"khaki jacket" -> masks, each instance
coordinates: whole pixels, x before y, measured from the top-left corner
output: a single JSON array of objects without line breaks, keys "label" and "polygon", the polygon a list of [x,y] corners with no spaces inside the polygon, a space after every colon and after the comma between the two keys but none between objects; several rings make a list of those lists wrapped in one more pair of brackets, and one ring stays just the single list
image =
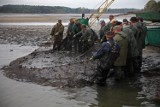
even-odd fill
[{"label": "khaki jacket", "polygon": [[64,27],[61,23],[61,25],[55,24],[57,25],[54,25],[50,34],[52,37],[53,41],[61,41],[63,37]]},{"label": "khaki jacket", "polygon": [[120,33],[117,33],[113,39],[116,41],[114,42],[118,42],[117,43],[120,47],[120,54],[116,61],[115,61],[114,65],[117,66],[126,66],[127,55],[128,51],[128,39],[127,35],[123,32],[118,32]]}]

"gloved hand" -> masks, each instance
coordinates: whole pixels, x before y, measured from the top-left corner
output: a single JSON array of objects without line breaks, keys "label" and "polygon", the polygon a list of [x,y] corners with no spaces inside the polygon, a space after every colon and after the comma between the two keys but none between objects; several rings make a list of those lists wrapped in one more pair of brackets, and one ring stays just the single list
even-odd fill
[{"label": "gloved hand", "polygon": [[55,35],[59,35],[59,32],[58,32],[56,33],[55,34]]},{"label": "gloved hand", "polygon": [[88,42],[91,42],[91,39],[88,39]]},{"label": "gloved hand", "polygon": [[76,38],[76,35],[73,35],[73,38]]},{"label": "gloved hand", "polygon": [[91,58],[89,58],[90,61],[94,60],[94,59],[93,55]]},{"label": "gloved hand", "polygon": [[103,39],[100,39],[100,43],[103,42]]}]

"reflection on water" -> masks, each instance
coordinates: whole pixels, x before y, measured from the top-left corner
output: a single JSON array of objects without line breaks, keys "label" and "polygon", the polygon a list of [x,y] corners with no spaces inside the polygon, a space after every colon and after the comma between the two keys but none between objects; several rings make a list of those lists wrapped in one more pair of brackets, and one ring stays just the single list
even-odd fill
[{"label": "reflection on water", "polygon": [[115,106],[113,107],[129,106],[140,106],[141,104],[141,102],[140,101],[136,99],[138,90],[132,87],[128,87],[128,84],[118,84],[114,87],[108,88],[106,87],[102,88],[98,88],[97,90],[98,92],[97,99],[99,102],[98,106],[99,105],[101,107],[105,106],[110,107]]},{"label": "reflection on water", "polygon": [[[152,95],[156,92],[155,88],[159,85],[160,81],[160,77],[151,77],[139,76],[136,78],[130,78],[126,80],[119,82],[115,82],[115,81],[111,79],[107,81],[108,85],[109,86],[103,87],[98,87],[95,85],[82,88],[76,88],[72,89],[70,88],[63,90],[58,91],[54,88],[41,86],[37,86],[33,84],[24,84],[5,78],[0,74],[0,90],[1,94],[0,103],[5,104],[1,106],[3,107],[19,107],[16,105],[25,105],[22,107],[43,107],[47,106],[60,107],[111,107],[160,107],[160,103],[156,103],[150,100],[151,95]],[[16,45],[2,45],[1,43],[0,48],[1,51],[0,56],[1,61],[0,63],[0,67],[7,64],[14,59],[28,54],[38,47],[22,46],[23,47]],[[6,104],[12,105],[10,106],[6,106]]]},{"label": "reflection on water", "polygon": [[[64,90],[67,91],[70,96],[66,97],[69,99],[73,99],[78,101],[82,101],[88,103],[88,106],[91,107],[158,107],[160,106],[158,103],[156,106],[156,103],[146,98],[146,95],[142,95],[138,92],[140,92],[143,90],[141,86],[143,86],[144,83],[135,78],[134,78],[119,82],[115,82],[112,80],[108,80],[108,82],[113,82],[112,85],[104,87],[95,86],[89,87],[80,88],[74,89],[68,89]],[[141,80],[141,77],[140,78]],[[147,83],[147,80],[146,81]]]},{"label": "reflection on water", "polygon": [[27,46],[13,45],[4,44],[0,44],[0,68],[5,65],[8,65],[11,61],[16,59],[17,58],[27,55],[32,52],[36,49],[37,49],[37,46]]},{"label": "reflection on water", "polygon": [[[65,26],[68,25],[70,17],[71,18],[77,18],[77,19],[81,18],[81,14],[4,14],[0,13],[0,18],[10,18],[11,22],[5,22],[1,21],[0,25],[52,25],[56,24],[56,23],[58,19],[62,19],[62,21]],[[28,17],[32,19],[33,17],[33,19],[36,18],[50,18],[45,20],[46,21],[39,22],[37,19],[35,22],[35,20],[32,22],[29,21],[28,23],[27,21],[25,22],[26,21],[22,22],[20,21],[19,23],[17,20],[19,19],[28,18]],[[99,21],[97,20],[95,24],[98,26],[100,26],[99,22],[101,20],[105,20],[107,24],[109,21],[109,19],[108,18],[110,14],[103,14],[99,19]],[[118,21],[122,21],[125,18],[129,20],[132,16],[136,16],[133,14],[129,14],[131,15],[124,15],[116,17],[115,17]],[[13,18],[17,18],[17,19],[15,23],[12,19]],[[86,14],[86,18],[90,16],[92,14]],[[116,15],[118,14],[113,14]]]}]

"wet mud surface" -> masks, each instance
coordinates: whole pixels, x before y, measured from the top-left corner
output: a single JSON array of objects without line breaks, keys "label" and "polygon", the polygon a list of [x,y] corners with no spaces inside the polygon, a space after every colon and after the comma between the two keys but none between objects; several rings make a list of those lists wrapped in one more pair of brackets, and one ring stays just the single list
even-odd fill
[{"label": "wet mud surface", "polygon": [[93,84],[93,78],[95,73],[96,67],[96,61],[89,61],[88,59],[90,55],[82,57],[80,54],[76,55],[73,53],[68,52],[64,51],[57,51],[53,52],[49,47],[49,50],[42,51],[43,49],[41,51],[39,47],[39,49],[35,51],[29,55],[25,57],[20,58],[10,63],[11,64],[7,67],[3,69],[5,69],[6,76],[8,76],[10,78],[18,80],[23,81],[35,82],[42,85],[48,85],[56,87],[80,87]]},{"label": "wet mud surface", "polygon": [[36,46],[42,44],[43,41],[47,41],[48,36],[49,37],[51,29],[52,26],[17,26],[19,25],[11,26],[5,26],[1,25],[0,28],[0,43],[3,44],[13,44],[25,46],[28,45]]},{"label": "wet mud surface", "polygon": [[[94,51],[98,48],[96,47],[92,48],[91,50],[84,54],[76,54],[72,52],[64,51],[52,51],[52,44],[46,44],[40,45],[45,41],[46,41],[51,30],[52,26],[24,26],[20,27],[16,26],[7,26],[3,27],[0,27],[0,44],[6,44],[11,43],[9,44],[32,45],[36,45],[41,46],[30,54],[24,57],[15,60],[11,62],[9,66],[3,67],[4,73],[7,77],[20,81],[27,82],[31,82],[46,86],[61,87],[59,88],[73,87],[71,88],[90,86],[94,84],[94,78],[96,69],[96,65],[97,61],[89,61],[88,59],[91,55],[93,50]],[[156,102],[159,97],[160,99],[160,48],[156,47],[147,46],[143,51],[143,61],[142,70],[140,74],[137,75],[131,83],[129,78],[127,85],[136,87],[141,90],[138,93],[137,99],[140,100],[147,99],[151,99]],[[107,81],[108,87],[112,87],[115,83],[109,79]],[[147,105],[147,102],[143,102],[142,106],[143,105]]]}]

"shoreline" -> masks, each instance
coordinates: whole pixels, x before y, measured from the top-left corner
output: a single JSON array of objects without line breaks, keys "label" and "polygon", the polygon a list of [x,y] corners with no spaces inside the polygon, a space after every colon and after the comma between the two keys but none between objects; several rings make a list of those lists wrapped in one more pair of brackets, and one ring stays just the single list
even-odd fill
[{"label": "shoreline", "polygon": [[[81,55],[79,54],[75,55],[74,53],[70,53],[65,51],[58,51],[52,52],[52,47],[51,45],[43,46],[45,45],[41,46],[30,54],[26,56],[17,59],[11,62],[9,66],[5,66],[3,69],[6,76],[12,79],[23,82],[31,82],[39,84],[39,85],[56,87],[63,88],[69,87],[73,88],[78,87],[82,87],[89,86],[94,84],[93,80],[95,75],[96,65],[97,61],[88,61],[88,59],[91,55],[91,54],[95,49],[95,48],[88,53],[82,57],[76,57]],[[143,63],[142,70],[140,74],[148,76],[160,76],[160,71],[159,73],[160,67],[160,62],[156,59],[160,57],[158,53],[160,53],[160,48],[151,46],[147,46],[143,51]]]},{"label": "shoreline", "polygon": [[[91,52],[89,52],[83,59],[83,57],[76,59],[73,59],[79,55],[74,55],[74,53],[69,53],[64,51],[57,52],[53,52],[51,51],[52,47],[52,44],[45,44],[45,43],[48,39],[52,26],[6,26],[4,27],[0,27],[0,44],[18,44],[22,46],[40,46],[39,49],[38,49],[25,57],[20,58],[12,62],[11,62],[10,66],[7,66],[4,73],[6,73],[7,77],[21,81],[27,81],[25,80],[35,82],[42,85],[49,85],[57,87],[67,87],[65,86],[74,87],[82,87],[86,85],[90,85],[93,84],[93,80],[91,79],[95,73],[92,71],[96,69],[96,61],[94,62],[89,62],[85,61],[91,56]],[[156,66],[160,64],[158,60],[160,51],[160,49],[158,48],[149,47],[147,46],[144,51],[143,66],[143,72],[144,74],[156,74],[157,70],[155,69],[157,69]],[[76,63],[72,65],[73,61],[76,60],[77,64]],[[155,71],[153,70],[156,70],[154,73],[150,71]],[[70,63],[71,65],[67,65]],[[159,71],[160,67],[158,67]],[[60,77],[57,75],[61,75]],[[76,70],[79,69],[78,71]]]},{"label": "shoreline", "polygon": [[[11,62],[8,66],[4,66],[1,70],[4,72],[0,73],[5,77],[11,78],[12,82],[14,80],[19,81],[19,83],[23,83],[38,84],[44,86],[51,86],[54,88],[62,89],[66,89],[70,90],[79,88],[83,89],[86,87],[96,87],[92,78],[95,74],[96,62],[87,62],[88,58],[91,56],[91,52],[82,57],[75,59],[78,55],[73,55],[75,54],[63,51],[57,52],[51,52],[52,46],[51,44],[45,44],[49,36],[52,26],[0,26],[0,44],[9,44],[11,45],[18,44],[23,47],[24,46],[40,46],[35,51],[28,55],[17,59]],[[140,101],[141,99],[148,102],[152,104],[152,97],[154,97],[156,90],[160,88],[160,83],[159,85],[160,77],[160,61],[159,63],[160,55],[160,48],[148,46],[143,50],[143,61],[142,72],[134,78],[128,78],[121,82],[115,83],[112,79],[114,78],[109,78],[107,81],[107,86],[102,88],[106,88],[108,89],[113,88],[116,90],[110,90],[106,92],[111,92],[115,93],[115,91],[119,91],[120,95],[124,92],[127,96],[132,91],[127,92],[124,90],[124,86],[131,87],[128,89],[138,89],[135,93],[134,99]],[[10,53],[16,50],[10,48]],[[116,96],[118,94],[114,94],[110,97]],[[146,87],[147,91],[143,89],[143,87]],[[118,101],[122,99],[120,99],[114,100]],[[123,98],[124,96],[119,97]],[[98,91],[97,89],[94,90]],[[117,88],[118,85],[118,89]]]}]

